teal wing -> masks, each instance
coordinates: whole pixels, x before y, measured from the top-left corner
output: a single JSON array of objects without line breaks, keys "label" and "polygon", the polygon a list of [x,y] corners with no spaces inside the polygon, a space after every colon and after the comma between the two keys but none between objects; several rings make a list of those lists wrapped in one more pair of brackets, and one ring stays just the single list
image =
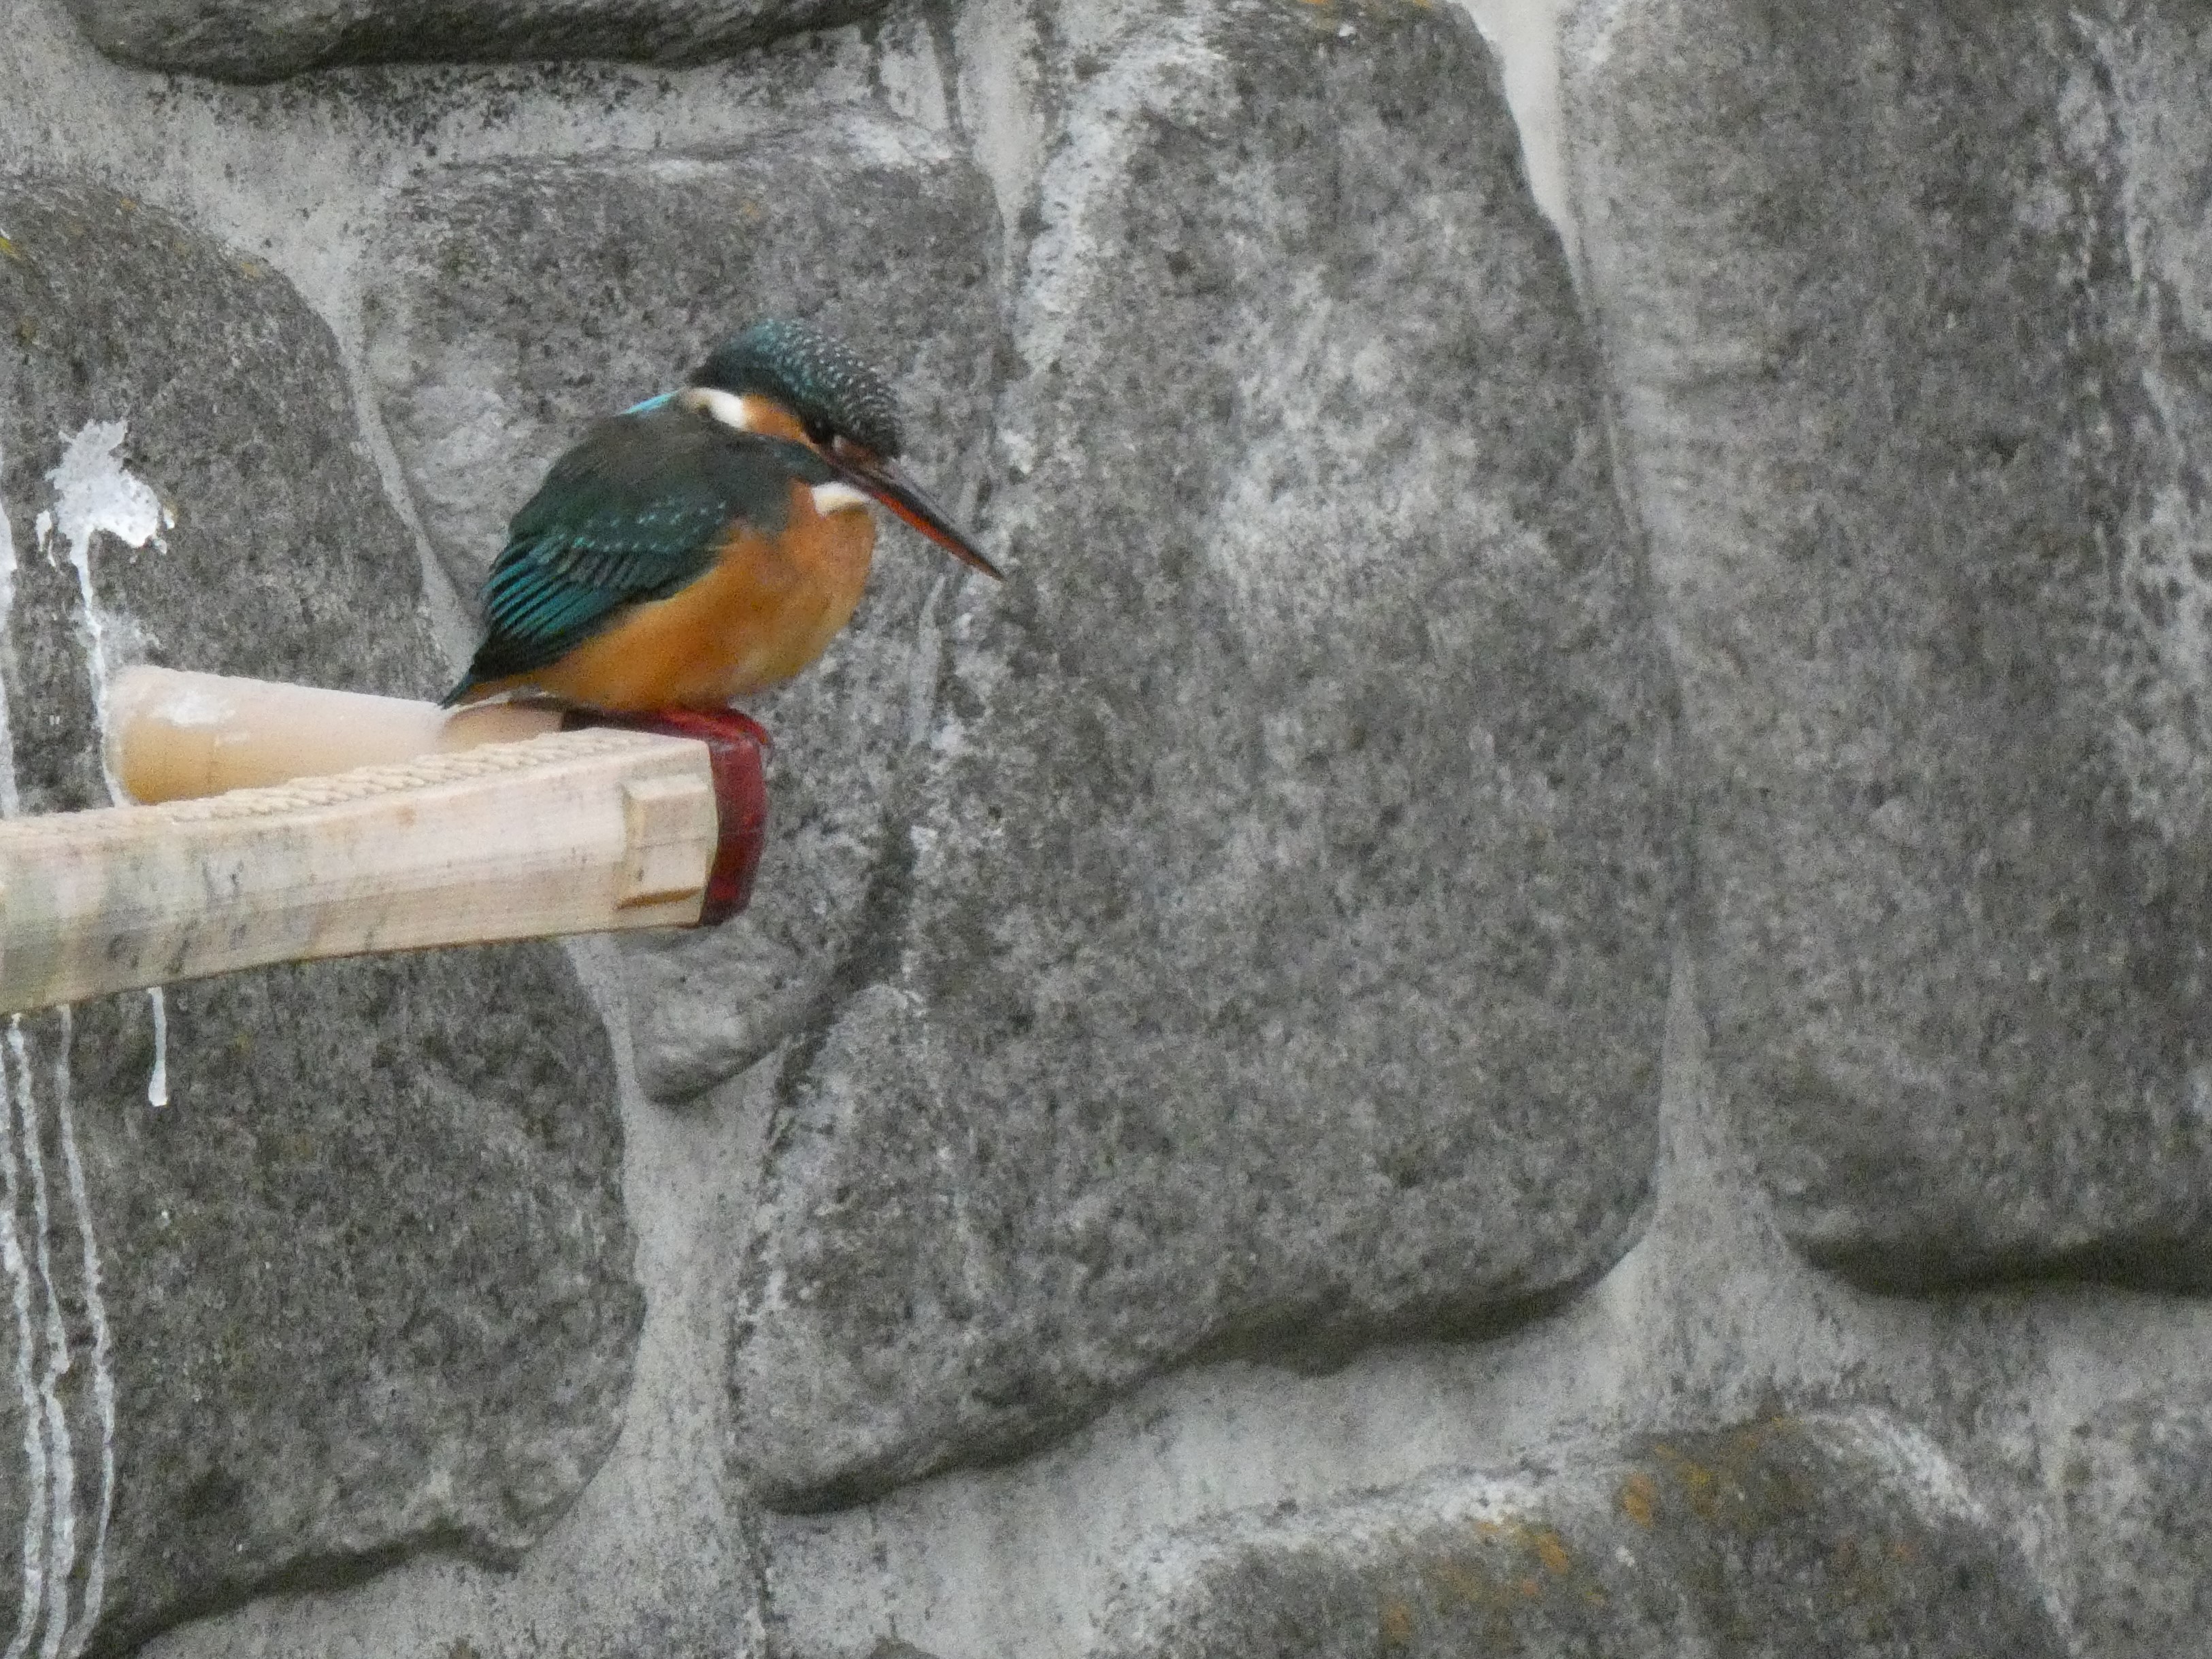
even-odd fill
[{"label": "teal wing", "polygon": [[466,675],[445,700],[450,704],[479,684],[545,666],[610,624],[629,605],[667,597],[708,571],[728,532],[740,524],[772,536],[787,524],[790,482],[827,483],[836,474],[805,446],[735,430],[709,417],[658,399],[599,422],[551,468],[542,486],[511,521],[508,542],[481,590],[483,637]]}]

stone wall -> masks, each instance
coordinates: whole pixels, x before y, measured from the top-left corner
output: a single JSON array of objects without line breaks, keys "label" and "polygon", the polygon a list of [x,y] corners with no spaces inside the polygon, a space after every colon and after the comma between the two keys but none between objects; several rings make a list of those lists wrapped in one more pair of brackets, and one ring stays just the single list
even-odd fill
[{"label": "stone wall", "polygon": [[2142,1656],[2206,1651],[2212,1496],[2212,1039],[2200,1014],[2212,893],[2205,467],[2212,462],[2212,23],[2181,0],[1922,7],[1685,0],[1478,6],[1505,63],[1460,10],[1407,0],[500,1],[15,0],[0,70],[0,811],[99,800],[95,689],[131,659],[422,694],[470,645],[467,600],[520,495],[587,417],[661,390],[718,335],[763,312],[822,319],[893,373],[925,476],[1011,573],[994,587],[892,532],[858,620],[814,672],[755,707],[777,734],[772,840],[753,909],[719,932],[277,970],[22,1020],[1,1038],[0,1640],[15,1655],[861,1656],[1766,1652]]}]

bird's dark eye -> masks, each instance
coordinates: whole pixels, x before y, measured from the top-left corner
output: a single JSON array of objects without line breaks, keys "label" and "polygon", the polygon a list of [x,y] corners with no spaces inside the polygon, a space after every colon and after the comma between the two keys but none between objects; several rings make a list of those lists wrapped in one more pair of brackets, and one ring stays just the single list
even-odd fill
[{"label": "bird's dark eye", "polygon": [[832,429],[826,424],[814,420],[804,423],[804,428],[809,440],[818,447],[829,448],[836,439]]}]

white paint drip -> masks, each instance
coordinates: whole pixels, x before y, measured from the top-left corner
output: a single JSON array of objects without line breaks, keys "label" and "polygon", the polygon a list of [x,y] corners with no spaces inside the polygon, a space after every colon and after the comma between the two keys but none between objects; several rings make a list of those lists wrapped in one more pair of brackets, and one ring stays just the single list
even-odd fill
[{"label": "white paint drip", "polygon": [[[9,1086],[4,1060],[0,1060],[0,1170],[4,1170],[4,1210],[0,1210],[0,1265],[9,1281],[16,1327],[16,1379],[23,1415],[28,1498],[21,1549],[23,1579],[17,1626],[5,1651],[6,1659],[22,1659],[35,1634],[45,1604],[46,1556],[49,1542],[50,1475],[46,1421],[36,1371],[37,1344],[32,1318],[32,1290],[28,1268],[15,1224],[19,1181],[11,1118],[18,1088]],[[12,651],[12,615],[19,566],[12,526],[0,500],[0,647]],[[20,788],[15,763],[11,715],[4,674],[0,676],[0,817],[13,817],[21,812]],[[18,1080],[25,1099],[28,1098],[29,1080],[27,1074]]]},{"label": "white paint drip", "polygon": [[47,1589],[46,1634],[40,1650],[40,1659],[57,1659],[68,1618],[68,1585],[75,1566],[75,1474],[73,1445],[60,1385],[70,1366],[70,1342],[49,1254],[50,1210],[31,1058],[21,1016],[11,1018],[6,1043],[14,1065],[21,1154],[30,1177],[33,1224],[33,1256],[45,1300],[44,1335],[46,1350],[38,1391],[46,1421],[49,1502],[45,1579]]},{"label": "white paint drip", "polygon": [[70,441],[60,463],[46,476],[55,493],[54,508],[38,520],[40,538],[50,562],[55,558],[54,537],[58,536],[76,576],[90,643],[87,663],[101,745],[101,765],[113,799],[124,799],[107,761],[106,696],[113,665],[109,659],[111,619],[98,601],[91,563],[94,538],[105,532],[133,550],[160,543],[160,533],[174,520],[148,483],[129,472],[115,453],[127,434],[126,422],[90,422]]},{"label": "white paint drip", "polygon": [[[11,717],[6,678],[0,673],[0,817],[11,817],[20,813],[20,794],[14,756]],[[12,650],[10,633],[18,562],[10,521],[6,512],[4,500],[0,500],[0,650]]]},{"label": "white paint drip", "polygon": [[149,988],[148,994],[153,1029],[154,1058],[147,1085],[147,1097],[149,1105],[155,1109],[165,1108],[169,1103],[167,1069],[167,1026],[164,987],[156,986]]},{"label": "white paint drip", "polygon": [[[98,601],[90,555],[95,535],[106,532],[132,549],[161,544],[161,532],[174,524],[173,516],[147,483],[128,471],[116,453],[128,433],[126,422],[89,422],[70,441],[59,464],[46,476],[56,494],[53,510],[39,515],[34,528],[50,562],[55,558],[53,539],[58,535],[76,576],[89,641],[87,669],[94,707],[102,773],[112,800],[125,799],[109,761],[106,700],[113,665],[109,659],[110,619]],[[157,1109],[167,1104],[167,1021],[163,988],[155,987],[148,992],[156,1049],[146,1092],[149,1104]]]},{"label": "white paint drip", "polygon": [[[75,1469],[61,1383],[70,1365],[70,1351],[49,1254],[46,1190],[28,1044],[20,1015],[10,1021],[7,1048],[15,1069],[11,1085],[7,1058],[0,1058],[0,1267],[9,1281],[16,1327],[16,1377],[24,1420],[28,1497],[22,1542],[23,1585],[17,1625],[4,1659],[23,1659],[45,1617],[40,1659],[81,1654],[96,1623],[104,1597],[104,1551],[113,1495],[115,1400],[110,1336],[100,1293],[99,1263],[81,1157],[74,1135],[70,1066],[71,1015],[66,1006],[61,1012],[62,1045],[53,1069],[60,1141],[82,1252],[83,1291],[94,1336],[93,1392],[101,1433],[100,1506],[82,1615],[73,1627],[68,1615],[68,1587],[76,1554]],[[39,1366],[29,1269],[16,1225],[22,1170],[30,1173],[36,1223],[35,1258],[45,1290],[46,1355]],[[12,616],[20,566],[11,524],[0,501],[0,649],[12,660]],[[21,809],[6,676],[0,673],[0,817],[19,817]],[[59,505],[72,521],[101,514],[78,493],[61,495]],[[37,525],[41,539],[52,532],[52,518],[41,513]],[[19,1163],[14,1124],[19,1121],[26,1160]],[[98,628],[88,602],[88,627]]]},{"label": "white paint drip", "polygon": [[[21,1659],[34,1633],[43,1603],[47,1469],[44,1431],[33,1377],[35,1344],[30,1314],[32,1289],[15,1221],[18,1183],[9,1115],[13,1111],[13,1091],[8,1085],[4,1060],[0,1059],[0,1168],[4,1168],[4,1209],[0,1209],[0,1267],[9,1281],[16,1325],[16,1377],[25,1425],[25,1453],[29,1497],[22,1547],[23,1581],[17,1627],[5,1652],[8,1659]],[[18,564],[11,524],[0,499],[0,648],[11,648],[10,628]],[[15,817],[21,809],[5,678],[0,675],[0,817]]]},{"label": "white paint drip", "polygon": [[100,1433],[100,1479],[99,1504],[83,1596],[77,1619],[68,1626],[62,1651],[70,1659],[82,1653],[97,1625],[104,1601],[105,1548],[112,1508],[115,1483],[116,1395],[112,1364],[112,1341],[101,1292],[102,1276],[82,1164],[74,1133],[70,1054],[73,1036],[73,1012],[66,1005],[61,1008],[61,1048],[52,1068],[58,1124],[71,1205],[79,1232],[82,1259],[82,1295],[91,1330],[94,1404]]},{"label": "white paint drip", "polygon": [[[51,1253],[49,1203],[29,1039],[20,1015],[10,1019],[0,1075],[0,1265],[9,1281],[16,1327],[16,1382],[24,1415],[27,1495],[22,1544],[23,1579],[17,1627],[0,1659],[25,1659],[44,1622],[38,1659],[75,1659],[91,1639],[104,1603],[106,1544],[114,1495],[116,1395],[99,1256],[82,1161],[74,1132],[71,1011],[61,1008],[61,1044],[52,1067],[58,1136],[81,1254],[83,1301],[92,1334],[92,1397],[100,1435],[100,1497],[79,1615],[70,1618],[70,1583],[77,1565],[76,1479],[64,1388],[73,1358]],[[143,548],[173,520],[149,487],[125,470],[113,454],[126,433],[123,422],[93,423],[80,432],[48,478],[55,491],[55,508],[38,514],[34,532],[51,561],[58,532],[76,576],[88,636],[88,668],[100,736],[102,772],[112,799],[121,799],[106,754],[106,695],[110,671],[108,618],[97,602],[90,562],[93,538],[102,531]],[[10,523],[0,504],[0,649],[11,650],[11,623],[19,563]],[[5,679],[0,677],[0,817],[21,814]],[[156,1106],[167,1103],[166,1008],[161,990],[150,992],[156,1050],[148,1096]],[[33,1247],[27,1259],[16,1224],[26,1172],[33,1200]],[[44,1291],[43,1332],[33,1322],[33,1262]]]},{"label": "white paint drip", "polygon": [[[43,1418],[33,1370],[36,1340],[31,1316],[30,1278],[15,1224],[20,1182],[12,1121],[16,1081],[9,1078],[4,1057],[0,1057],[0,1264],[9,1279],[16,1327],[15,1374],[24,1425],[24,1452],[27,1470],[27,1511],[21,1543],[22,1587],[17,1628],[1,1659],[23,1659],[35,1632],[43,1610],[49,1480]],[[10,1024],[20,1030],[20,1015]]]}]

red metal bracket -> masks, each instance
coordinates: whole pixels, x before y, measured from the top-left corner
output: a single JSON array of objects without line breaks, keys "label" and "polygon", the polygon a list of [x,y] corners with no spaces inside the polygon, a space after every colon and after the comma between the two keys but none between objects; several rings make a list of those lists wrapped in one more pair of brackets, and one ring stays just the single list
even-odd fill
[{"label": "red metal bracket", "polygon": [[563,717],[563,730],[607,727],[653,732],[702,741],[708,748],[718,815],[718,848],[708,876],[698,926],[715,926],[742,911],[750,902],[765,837],[768,806],[763,766],[774,744],[764,727],[738,711],[661,710],[648,714],[619,714],[578,708]]}]

